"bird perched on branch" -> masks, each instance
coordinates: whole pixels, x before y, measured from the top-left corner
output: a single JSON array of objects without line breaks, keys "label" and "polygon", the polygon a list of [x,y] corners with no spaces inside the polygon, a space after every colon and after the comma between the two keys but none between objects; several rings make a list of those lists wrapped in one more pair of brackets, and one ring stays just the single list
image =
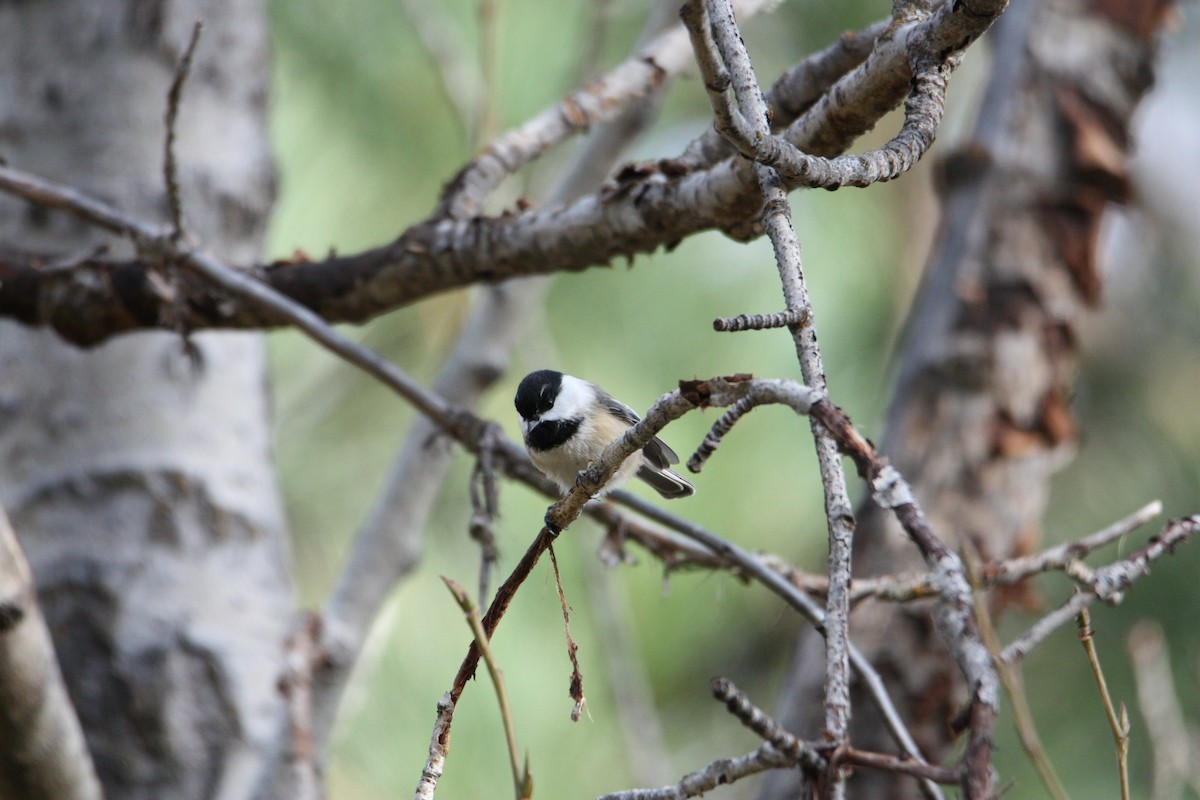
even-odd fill
[{"label": "bird perched on branch", "polygon": [[[600,458],[607,446],[619,438],[641,419],[632,409],[614,398],[595,384],[553,370],[539,370],[529,373],[520,383],[514,399],[528,453],[535,467],[560,486],[564,494],[575,485],[578,473]],[[635,475],[668,499],[691,496],[695,491],[694,485],[668,468],[679,461],[678,456],[660,439],[654,438],[640,451],[629,456],[603,488],[601,495],[613,490]]]}]

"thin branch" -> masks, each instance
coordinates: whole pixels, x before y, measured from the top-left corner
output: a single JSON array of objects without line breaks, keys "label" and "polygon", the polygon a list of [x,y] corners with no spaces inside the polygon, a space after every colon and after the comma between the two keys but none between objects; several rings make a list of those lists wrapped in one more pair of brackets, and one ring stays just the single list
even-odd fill
[{"label": "thin branch", "polygon": [[490,577],[499,557],[494,528],[498,510],[498,495],[494,463],[494,452],[497,444],[503,437],[498,426],[491,424],[486,426],[478,445],[476,462],[469,483],[469,494],[472,512],[468,525],[469,536],[479,544],[481,552],[481,560],[479,576],[479,602],[486,602],[489,594]]},{"label": "thin branch", "polygon": [[702,769],[686,776],[677,784],[656,789],[635,789],[605,795],[599,800],[679,800],[702,795],[716,787],[731,784],[745,777],[768,770],[801,766],[806,772],[825,774],[831,763],[819,750],[829,750],[842,764],[914,776],[925,781],[953,784],[961,780],[958,772],[889,755],[845,748],[837,749],[827,745],[817,746],[804,743],[786,731],[768,715],[753,705],[746,696],[725,678],[714,678],[712,682],[713,694],[745,725],[767,741],[755,751],[739,758],[718,759]]},{"label": "thin branch", "polygon": [[496,693],[509,757],[516,800],[526,800],[532,793],[532,776],[523,767],[516,740],[515,729],[503,676],[490,647],[488,637],[480,621],[479,608],[462,586],[450,578],[442,576],[443,581],[462,610],[474,637],[474,642],[479,650],[492,681]]},{"label": "thin branch", "polygon": [[923,781],[944,784],[956,784],[962,781],[961,771],[923,763],[897,757],[893,755],[861,750],[853,748],[835,751],[836,760],[844,764],[915,777]]},{"label": "thin branch", "polygon": [[164,181],[167,191],[168,210],[173,236],[177,239],[183,235],[182,205],[175,152],[176,124],[183,88],[190,73],[193,58],[203,27],[203,20],[197,19],[193,26],[191,34],[182,56],[176,67],[168,94],[165,116],[165,126],[166,130],[163,161]]},{"label": "thin branch", "polygon": [[569,686],[569,694],[575,703],[570,715],[573,722],[578,722],[586,704],[583,686],[583,679],[577,656],[578,646],[571,636],[570,627],[570,614],[554,548],[551,544],[548,548],[564,624],[564,632],[567,644],[567,652],[572,668]]},{"label": "thin branch", "polygon": [[991,736],[999,704],[999,680],[991,657],[980,636],[974,613],[974,602],[963,561],[941,541],[929,526],[907,483],[899,473],[878,455],[871,443],[855,430],[844,412],[825,401],[813,405],[812,415],[821,420],[870,486],[873,500],[881,507],[891,512],[919,550],[931,570],[940,598],[934,617],[937,629],[953,654],[967,681],[971,696],[968,745],[964,757],[965,772],[963,789],[967,798],[991,798],[994,793],[991,759]]},{"label": "thin branch", "polygon": [[767,315],[740,315],[730,318],[718,318],[713,321],[713,329],[718,332],[738,332],[748,330],[758,330],[805,325],[808,321],[808,312],[802,308],[795,310],[787,310]]},{"label": "thin branch", "polygon": [[808,772],[823,772],[828,766],[827,760],[820,754],[815,746],[803,742],[786,730],[775,720],[752,703],[745,694],[726,678],[718,676],[711,681],[712,694],[745,726],[781,753],[798,764]]},{"label": "thin branch", "polygon": [[1009,644],[1001,653],[1001,659],[1007,663],[1015,663],[1026,656],[1060,626],[1078,617],[1080,611],[1100,599],[1113,603],[1121,602],[1123,591],[1127,589],[1138,579],[1148,574],[1150,564],[1164,555],[1173,553],[1175,547],[1200,532],[1200,515],[1169,521],[1160,533],[1153,537],[1148,544],[1125,557],[1095,571],[1096,578],[1094,587],[1078,590],[1061,606],[1045,615],[1031,626],[1027,632]]},{"label": "thin branch", "polygon": [[423,768],[414,796],[414,800],[434,800],[437,785],[444,772],[445,759],[447,755],[449,746],[450,728],[455,702],[451,692],[446,692],[437,704],[437,713],[426,762]]},{"label": "thin branch", "polygon": [[[1118,539],[1127,535],[1160,514],[1162,510],[1162,501],[1154,500],[1126,517],[1086,537],[1049,548],[1037,554],[1010,559],[986,565],[984,569],[984,578],[990,585],[1015,583],[1030,576],[1054,570],[1067,570],[1080,559]],[[1089,583],[1092,576],[1089,574],[1082,582]]]},{"label": "thin branch", "polygon": [[[444,769],[444,763],[449,751],[450,736],[454,710],[467,684],[474,675],[481,655],[479,644],[472,642],[449,690],[439,703],[429,750],[414,796],[418,800],[431,800]],[[533,568],[558,534],[544,526],[505,581],[499,588],[481,622],[484,638],[489,641],[519,588],[531,573]]]},{"label": "thin branch", "polygon": [[[847,746],[850,711],[849,592],[854,521],[843,469],[835,444],[817,420],[810,419],[825,500],[829,548],[829,582],[826,605],[825,735],[838,746]],[[769,114],[728,0],[692,0],[681,9],[718,123],[718,129],[729,138],[729,127],[753,133],[756,139],[770,138]],[[771,239],[787,311],[802,315],[806,323],[791,330],[805,384],[824,392],[825,374],[817,339],[814,317],[804,278],[799,242],[792,225],[786,192],[776,171],[757,163],[754,169],[764,201],[762,223]],[[831,777],[831,798],[844,797],[844,775],[838,770]],[[720,84],[733,88],[733,98],[726,97]]]},{"label": "thin branch", "polygon": [[[652,93],[672,77],[679,74],[691,61],[686,34],[677,26],[656,37],[640,51],[609,71],[605,75],[571,94],[558,103],[490,142],[480,155],[461,169],[446,186],[434,216],[466,219],[481,214],[487,199],[502,181],[570,136],[615,117],[631,104]],[[768,0],[742,0],[739,5],[745,14],[755,13]]]},{"label": "thin branch", "polygon": [[[753,555],[731,542],[716,536],[699,526],[677,518],[638,497],[614,491],[611,497],[648,518],[671,526],[688,537],[700,542],[717,554],[735,564],[747,575],[752,577],[783,599],[808,619],[818,632],[824,633],[825,613],[813,600]],[[850,665],[863,685],[863,689],[883,720],[885,726],[904,756],[918,763],[925,763],[920,750],[890,698],[882,678],[862,653],[851,643],[849,647]],[[942,794],[936,786],[925,783],[923,788],[930,797],[941,798]]]},{"label": "thin branch", "polygon": [[[743,161],[725,160],[701,170],[663,166],[621,175],[613,185],[569,204],[488,219],[471,218],[480,201],[471,199],[458,217],[440,215],[408,229],[395,243],[356,254],[312,262],[301,259],[256,267],[254,271],[274,287],[332,322],[362,320],[443,291],[477,282],[578,269],[653,249],[705,229],[720,228],[743,235],[757,235],[745,227],[761,209],[762,193]],[[789,142],[812,153],[837,153],[902,99],[910,83],[909,57],[914,53],[942,53],[964,47],[986,30],[1006,4],[1001,0],[942,3],[930,16],[897,25],[879,44],[873,57],[845,76],[786,131]],[[38,270],[45,257],[9,253],[0,256],[0,264],[22,278],[0,286],[0,312],[31,324],[50,325],[74,343],[93,344],[124,330],[163,326],[160,310],[168,302],[141,263],[91,261],[74,271],[96,313],[85,326],[72,316],[76,295]],[[190,327],[258,328],[284,324],[286,320],[218,294],[190,297]],[[36,177],[0,166],[0,190],[40,203]],[[451,196],[486,197],[492,184],[508,174],[507,157],[480,173],[478,185],[449,187]],[[631,80],[657,82],[656,71],[668,68],[657,61],[630,67]],[[685,64],[689,55],[684,41],[671,64]],[[551,126],[573,127],[582,114],[551,122]]]},{"label": "thin branch", "polygon": [[1006,663],[1000,659],[1001,644],[993,623],[985,594],[985,581],[978,551],[972,546],[970,538],[964,538],[962,542],[964,554],[968,563],[975,603],[974,607],[981,637],[993,660],[1003,689],[1008,697],[1013,711],[1014,723],[1022,746],[1036,770],[1052,800],[1070,800],[1040,741],[1018,665]]},{"label": "thin branch", "polygon": [[0,508],[0,796],[8,798],[54,798],[58,800],[102,800],[102,790],[79,721],[66,690],[47,625],[37,603],[32,573],[6,515]]},{"label": "thin branch", "polygon": [[[902,574],[852,579],[850,587],[850,598],[852,605],[867,599],[903,603],[935,597],[937,593],[930,574]],[[775,555],[759,552],[757,557],[797,588],[811,595],[824,597],[828,590],[828,579],[826,575],[803,572]]]},{"label": "thin branch", "polygon": [[743,778],[769,770],[791,766],[792,760],[774,750],[770,744],[764,744],[755,751],[737,758],[725,758],[714,761],[704,768],[684,776],[678,784],[654,789],[635,789],[606,794],[597,800],[682,800],[703,795],[721,786],[727,785]]},{"label": "thin branch", "polygon": [[1122,703],[1119,711],[1114,707],[1094,644],[1094,630],[1091,625],[1089,613],[1086,608],[1081,608],[1077,620],[1079,638],[1084,648],[1101,696],[1102,702],[1113,738],[1116,746],[1120,788],[1122,800],[1129,800],[1128,754],[1130,725],[1125,707]]}]

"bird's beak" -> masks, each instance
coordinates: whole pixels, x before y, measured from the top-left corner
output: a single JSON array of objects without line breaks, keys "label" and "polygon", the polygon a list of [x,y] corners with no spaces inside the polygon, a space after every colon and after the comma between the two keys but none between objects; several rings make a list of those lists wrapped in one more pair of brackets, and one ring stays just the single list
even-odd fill
[{"label": "bird's beak", "polygon": [[528,419],[522,417],[520,420],[520,424],[523,434],[527,436],[536,426],[539,422],[538,418]]}]

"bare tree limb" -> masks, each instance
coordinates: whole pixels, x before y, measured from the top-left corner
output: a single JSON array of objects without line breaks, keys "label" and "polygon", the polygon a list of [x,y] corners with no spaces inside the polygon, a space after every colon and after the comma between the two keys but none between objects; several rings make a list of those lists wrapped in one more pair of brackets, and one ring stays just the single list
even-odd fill
[{"label": "bare tree limb", "polygon": [[[607,188],[564,205],[488,219],[438,216],[409,228],[396,242],[354,255],[256,266],[251,270],[269,284],[331,322],[364,320],[442,291],[475,283],[581,269],[653,249],[712,227],[754,236],[755,220],[762,204],[760,190],[744,162],[727,159],[704,169],[682,172],[670,165],[628,172]],[[44,272],[47,255],[0,252],[0,313],[29,324],[53,326],[68,341],[92,345],[122,331],[165,325],[162,309],[168,300],[139,262],[85,260],[68,274]],[[945,3],[927,18],[905,21],[880,42],[873,56],[842,79],[787,130],[789,142],[816,155],[839,151],[903,99],[910,81],[909,59],[921,53],[940,53],[965,47],[986,29],[1005,6],[1003,0]],[[210,327],[271,327],[286,321],[202,285],[188,286],[188,324],[194,329]],[[0,190],[40,203],[36,178],[4,166],[0,171]],[[85,321],[71,316],[85,301],[94,311]],[[122,235],[125,229],[92,219]],[[807,79],[802,69],[795,79]]]},{"label": "bare tree limb", "polygon": [[1119,712],[1113,703],[1094,643],[1095,632],[1090,620],[1090,615],[1085,607],[1080,609],[1077,619],[1077,629],[1079,638],[1084,648],[1100,694],[1103,706],[1115,744],[1120,790],[1122,800],[1129,800],[1129,786],[1128,757],[1130,725],[1125,705],[1121,702]]},{"label": "bare tree limb", "polygon": [[701,796],[714,789],[737,781],[742,778],[768,770],[792,766],[792,760],[777,751],[769,744],[763,744],[760,748],[742,757],[718,759],[702,769],[687,775],[677,784],[656,789],[634,789],[606,794],[597,800],[680,800]]},{"label": "bare tree limb", "polygon": [[[829,547],[829,582],[826,605],[825,735],[838,746],[846,746],[850,713],[849,592],[854,523],[843,470],[835,445],[819,422],[811,421],[825,501]],[[727,0],[692,1],[681,10],[717,121],[717,127],[736,148],[745,135],[761,142],[771,138],[768,108]],[[780,174],[764,161],[754,166],[764,201],[763,224],[771,240],[788,312],[796,313],[804,322],[790,327],[805,383],[822,392],[825,388],[825,374],[816,334],[814,316],[804,279],[799,242],[791,223],[790,210]],[[830,780],[830,798],[844,797],[844,774],[836,770]],[[730,99],[724,93],[731,85],[734,98]]]},{"label": "bare tree limb", "polygon": [[1124,592],[1138,579],[1148,574],[1150,564],[1164,555],[1173,553],[1175,547],[1200,532],[1200,515],[1170,521],[1149,543],[1125,557],[1095,571],[1096,580],[1091,587],[1077,591],[1063,605],[1042,617],[1021,636],[1009,644],[1001,653],[1001,659],[1008,663],[1015,663],[1028,654],[1060,626],[1076,618],[1080,611],[1099,599],[1115,604],[1121,601]]},{"label": "bare tree limb", "polygon": [[8,798],[52,798],[56,800],[100,800],[103,796],[79,721],[66,690],[46,623],[37,604],[34,580],[6,514],[0,508],[0,796]]},{"label": "bare tree limb", "polygon": [[[561,532],[577,519],[588,500],[600,491],[625,459],[642,448],[669,422],[696,408],[731,404],[753,391],[765,392],[800,413],[807,413],[822,403],[823,395],[809,387],[785,381],[750,381],[747,376],[736,376],[731,379],[715,378],[705,381],[682,382],[680,389],[662,396],[639,422],[631,427],[622,437],[610,444],[598,459],[579,475],[575,486],[546,512],[546,523],[515,568],[499,589],[483,620],[484,628],[490,638],[516,593],[540,558]],[[478,664],[479,652],[473,645],[468,650],[451,687],[439,709],[429,754],[415,795],[423,798],[433,791],[430,781],[435,782],[448,751],[450,730],[454,708]],[[810,600],[776,575],[773,582],[817,619],[821,613]],[[919,758],[916,748],[903,732],[896,736],[911,756]],[[896,719],[896,729],[904,731],[903,724]],[[861,674],[869,671],[856,664]],[[881,684],[877,690],[885,697]]]},{"label": "bare tree limb", "polygon": [[777,751],[797,763],[806,770],[813,772],[822,771],[828,768],[828,762],[818,751],[816,747],[806,744],[784,729],[772,718],[753,704],[745,694],[726,678],[717,677],[710,682],[714,697],[725,705],[728,710],[741,721],[743,725],[751,730]]},{"label": "bare tree limb", "polygon": [[[468,219],[482,214],[486,201],[503,180],[570,136],[614,118],[626,107],[657,90],[671,77],[680,73],[691,61],[686,34],[678,25],[657,35],[638,52],[601,77],[488,144],[485,150],[448,182],[433,216]],[[766,0],[740,0],[740,10],[746,14],[756,13]]]}]

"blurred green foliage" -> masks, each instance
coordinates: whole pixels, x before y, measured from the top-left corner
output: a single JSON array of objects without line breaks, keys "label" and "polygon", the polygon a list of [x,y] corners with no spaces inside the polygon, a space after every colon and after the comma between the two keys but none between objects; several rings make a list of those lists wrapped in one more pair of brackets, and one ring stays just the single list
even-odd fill
[{"label": "blurred green foliage", "polygon": [[[272,133],[282,186],[270,240],[271,254],[347,252],[388,241],[431,210],[441,186],[471,154],[465,127],[449,104],[397,0],[276,0],[271,5],[275,53]],[[745,371],[765,376],[798,377],[792,343],[782,333],[715,334],[712,317],[778,311],[782,301],[767,243],[738,244],[710,233],[684,241],[675,251],[559,278],[507,377],[483,409],[516,437],[509,398],[526,370],[551,365],[595,380],[638,409],[646,407],[681,378]],[[1075,403],[1085,432],[1077,460],[1059,478],[1045,529],[1048,543],[1085,534],[1157,496],[1174,516],[1200,511],[1200,365],[1194,253],[1144,266],[1150,279],[1099,313]],[[665,579],[654,561],[637,552],[640,563],[602,575],[633,608],[630,643],[645,666],[671,752],[664,781],[758,744],[707,695],[711,675],[726,674],[766,708],[773,707],[800,622],[769,593],[721,574],[681,573]],[[459,458],[428,531],[423,564],[393,597],[348,695],[328,772],[333,800],[371,800],[410,793],[422,766],[438,697],[447,689],[469,639],[468,628],[437,576],[446,574],[473,588],[479,553],[466,534],[468,459]],[[805,193],[792,198],[832,392],[862,428],[876,436],[887,390],[887,359],[928,246],[931,200],[924,166],[905,179],[864,192]],[[290,332],[273,335],[280,473],[295,535],[294,558],[299,597],[309,606],[321,603],[413,415],[394,395]],[[635,785],[589,600],[598,530],[582,522],[558,544],[591,713],[576,725],[569,721],[568,674],[558,602],[547,564],[523,587],[494,643],[513,701],[519,743],[529,751],[537,798],[581,798]],[[824,520],[807,422],[778,409],[761,411],[740,425],[697,481],[699,495],[672,508],[747,547],[771,551],[814,571],[823,568]],[[1146,793],[1150,757],[1122,642],[1134,620],[1154,616],[1166,629],[1186,710],[1200,719],[1197,685],[1200,552],[1193,547],[1162,563],[1119,607],[1094,612],[1099,647],[1115,696],[1129,704],[1135,726],[1131,758],[1138,795]],[[501,126],[517,124],[567,91],[597,25],[590,2],[500,1],[497,88]],[[1033,711],[1056,764],[1075,797],[1115,795],[1112,747],[1080,647],[1065,630],[1028,661],[1026,675]],[[482,674],[456,712],[452,750],[438,796],[448,798],[498,797],[508,792],[507,762],[493,694]],[[790,3],[748,25],[745,33],[761,75],[771,77],[803,54],[888,11],[885,5],[853,2],[827,7]],[[465,294],[454,293],[393,313],[351,332],[426,382],[431,380],[464,314]],[[709,125],[705,97],[695,80],[672,89],[663,117],[635,151],[637,157],[670,157]],[[499,533],[505,573],[536,532],[547,500],[505,484]],[[605,67],[627,52],[644,14],[643,3],[609,2],[599,51]],[[1000,725],[1000,780],[1022,798],[1042,792],[1004,716]],[[987,62],[974,50],[951,91],[947,139],[970,124],[969,108]],[[439,4],[459,28],[466,59],[477,58],[478,28],[473,1]],[[710,412],[673,424],[665,438],[686,457],[716,416]],[[503,197],[539,192],[554,164],[527,171]],[[1043,584],[1048,605],[1062,601],[1067,582],[1048,577]],[[1153,307],[1166,310],[1134,326],[1130,312]],[[1009,617],[1001,631],[1010,638],[1031,621]],[[753,797],[755,784],[747,782],[721,796]]]}]

